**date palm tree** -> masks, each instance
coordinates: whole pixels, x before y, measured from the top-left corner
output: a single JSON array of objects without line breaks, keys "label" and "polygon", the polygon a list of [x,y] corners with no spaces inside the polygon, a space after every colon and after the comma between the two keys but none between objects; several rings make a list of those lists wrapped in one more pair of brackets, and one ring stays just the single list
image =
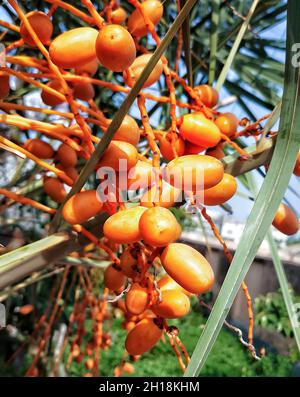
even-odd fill
[{"label": "date palm tree", "polygon": [[[300,4],[295,0],[284,1],[232,0],[183,0],[177,1],[165,0],[164,5],[164,16],[156,30],[163,39],[159,47],[146,37],[140,42],[154,53],[152,60],[131,92],[127,94],[96,88],[95,102],[106,115],[113,120],[90,160],[81,168],[81,172],[68,197],[79,191],[85,183],[92,188],[97,182],[92,172],[99,158],[103,155],[113,136],[138,94],[145,80],[164,52],[171,67],[178,70],[178,75],[191,86],[208,83],[214,85],[224,97],[232,99],[250,121],[254,122],[267,113],[271,113],[263,127],[263,136],[259,143],[246,149],[253,155],[253,159],[243,161],[230,151],[223,161],[226,171],[240,177],[241,181],[256,199],[237,250],[215,304],[185,374],[193,377],[199,374],[216,339],[239,288],[263,239],[267,235],[270,243],[274,264],[290,317],[293,318],[293,302],[287,286],[287,281],[269,228],[286,190],[299,148],[300,136],[299,65],[292,65],[293,44],[300,42],[298,23],[300,16]],[[67,254],[75,250],[80,250],[82,241],[74,236],[65,224],[61,224],[60,207],[51,222],[49,235],[45,237],[51,217],[47,215],[32,223],[20,221],[29,213],[31,217],[37,217],[38,212],[34,209],[26,211],[6,201],[2,207],[12,219],[10,223],[20,226],[26,233],[29,244],[4,254],[0,259],[0,288],[5,289],[2,294],[5,298],[18,290],[18,282],[25,279],[26,285],[53,274],[46,267],[60,261],[81,263],[79,258],[66,258]],[[25,159],[18,159],[16,171],[7,177],[8,154],[2,150],[0,158],[5,188],[14,186],[18,192],[47,205],[48,200],[41,188],[41,181],[33,177],[41,172],[39,166],[32,167]],[[53,14],[54,37],[63,30],[86,25],[80,18],[62,8]],[[33,85],[15,80],[16,88],[5,101],[19,104],[21,99],[28,98],[29,103],[36,100]],[[170,127],[169,104],[157,102],[148,111],[155,121],[157,128],[166,129]],[[122,75],[100,67],[97,78],[117,84],[123,84]],[[18,26],[18,18],[9,3],[4,1],[0,7],[0,16]],[[48,1],[28,1],[19,3],[26,12],[37,9],[47,11],[51,5]],[[1,42],[7,47],[21,38],[16,31],[0,27],[2,34]],[[21,134],[31,137],[27,130],[21,131],[1,125],[1,134],[13,140],[18,140]],[[254,170],[265,176],[264,165],[271,163],[260,192],[256,191],[255,180],[249,171]],[[159,95],[169,95],[168,87],[162,78],[149,92]],[[101,232],[99,225],[103,224],[105,217],[101,216],[87,223],[87,228]],[[181,85],[175,84],[177,100],[189,101]],[[32,56],[36,50],[24,45],[18,49],[18,55]],[[276,140],[267,135],[280,118],[279,132]],[[80,1],[70,2],[85,13],[87,8]],[[300,350],[300,328],[294,327],[295,337]],[[93,126],[93,134],[100,137],[102,133],[98,126]],[[129,14],[133,8],[128,2],[121,3]],[[281,37],[286,24],[287,37]],[[140,148],[144,147],[146,141],[141,139]],[[242,138],[238,143],[245,147],[245,142]],[[104,261],[93,266],[106,266]],[[103,5],[96,1],[100,11]],[[29,114],[20,110],[19,114]],[[50,116],[44,115],[45,121]]]}]

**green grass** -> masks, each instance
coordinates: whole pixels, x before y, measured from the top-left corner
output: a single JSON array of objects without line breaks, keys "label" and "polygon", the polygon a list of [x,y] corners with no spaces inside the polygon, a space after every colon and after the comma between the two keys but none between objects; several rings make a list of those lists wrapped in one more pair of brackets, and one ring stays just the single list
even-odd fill
[{"label": "green grass", "polygon": [[[242,346],[235,335],[228,331],[223,329],[220,334],[203,370],[200,376],[233,376],[237,377],[246,376],[291,376],[292,372],[292,362],[288,357],[272,353],[269,354],[259,362],[252,359],[245,347]],[[135,376],[180,376],[181,372],[176,357],[167,341],[166,342],[160,341],[152,350],[143,356],[139,361],[135,363]],[[112,334],[113,342],[109,350],[101,352],[100,367],[102,376],[112,376],[114,367],[118,365],[124,351],[124,341],[127,333],[122,329],[120,320],[114,320],[113,325]],[[205,320],[201,313],[197,312],[193,312],[181,320],[175,320],[169,323],[179,326],[180,332],[180,337],[190,354],[193,351],[203,327]],[[79,364],[74,362],[71,366],[69,376],[81,376],[87,371],[84,367],[84,361]]]},{"label": "green grass", "polygon": [[[253,360],[246,348],[241,345],[235,334],[223,328],[200,376],[221,376],[225,377],[232,376],[238,377],[245,376],[291,376],[293,364],[297,359],[297,355],[284,356],[267,351],[267,355],[260,362]],[[176,357],[167,340],[160,342],[150,351],[134,364],[135,368],[134,376],[182,376]],[[100,372],[102,376],[113,376],[113,370],[120,363],[124,350],[124,343],[126,336],[126,331],[121,328],[122,319],[115,319],[104,322],[105,331],[109,331],[112,337],[112,344],[109,350],[101,351],[100,364]],[[180,320],[168,321],[169,325],[176,325],[180,331],[180,337],[190,354],[193,351],[207,319],[199,310],[198,302],[194,299],[192,303],[193,309],[189,315]],[[14,365],[3,364],[19,344],[4,332],[0,332],[0,376],[23,376],[30,364],[32,357],[28,353]],[[82,376],[87,372],[84,359],[78,364],[74,359],[67,376]],[[86,341],[92,338],[92,324],[90,320],[85,323],[87,332],[84,338]],[[69,350],[67,347],[64,356],[65,363],[68,356]],[[53,360],[49,359],[50,368]],[[23,324],[26,329],[29,325]]]}]

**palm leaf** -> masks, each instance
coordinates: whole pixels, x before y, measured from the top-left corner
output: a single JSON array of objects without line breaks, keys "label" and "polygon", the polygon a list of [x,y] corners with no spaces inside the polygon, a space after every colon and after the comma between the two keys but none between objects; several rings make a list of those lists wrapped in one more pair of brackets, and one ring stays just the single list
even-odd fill
[{"label": "palm leaf", "polygon": [[[0,290],[15,283],[17,281],[36,271],[43,269],[58,261],[72,251],[81,249],[83,245],[87,243],[87,240],[83,235],[78,238],[67,229],[58,233],[56,233],[37,241],[14,250],[0,256]],[[85,223],[84,226],[93,233],[100,238],[102,235],[102,230],[99,226],[99,224],[103,224],[108,217],[106,213],[104,213]]]},{"label": "palm leaf", "polygon": [[[190,34],[190,16],[188,15],[184,21],[182,25],[182,33],[183,45],[185,60],[187,71],[188,84],[193,87],[193,76],[192,63],[191,56],[190,39],[191,41]],[[181,9],[187,0],[180,0]]]},{"label": "palm leaf", "polygon": [[236,54],[240,46],[242,40],[248,28],[250,21],[251,18],[258,4],[259,0],[254,0],[250,8],[247,16],[241,27],[233,45],[230,52],[228,56],[225,64],[219,77],[216,86],[216,90],[217,88],[218,92],[223,85],[226,79],[228,71],[229,71],[234,60]]},{"label": "palm leaf", "polygon": [[211,23],[210,48],[210,54],[209,71],[208,80],[209,84],[213,84],[215,78],[216,66],[216,57],[217,51],[218,35],[218,31],[220,16],[220,0],[212,0],[212,14]]}]

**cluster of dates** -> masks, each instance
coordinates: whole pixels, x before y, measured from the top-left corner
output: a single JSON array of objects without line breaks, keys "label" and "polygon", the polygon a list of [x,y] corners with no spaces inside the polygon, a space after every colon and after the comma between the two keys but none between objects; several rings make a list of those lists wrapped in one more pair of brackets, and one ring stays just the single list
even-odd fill
[{"label": "cluster of dates", "polygon": [[[128,208],[119,206],[117,193],[111,202],[102,200],[95,190],[83,190],[72,197],[65,203],[62,212],[65,221],[72,225],[81,224],[105,210],[110,215],[102,228],[106,242],[115,248],[115,261],[105,270],[104,285],[117,296],[125,290],[128,279],[130,285],[120,306],[124,313],[124,326],[128,331],[126,346],[128,353],[134,356],[141,355],[153,347],[167,329],[166,320],[182,317],[190,311],[190,296],[202,294],[210,290],[215,279],[211,266],[203,256],[190,246],[180,243],[181,227],[170,209],[177,201],[182,192],[202,205],[214,206],[223,204],[235,195],[237,188],[236,178],[225,172],[221,159],[225,156],[223,150],[224,142],[235,138],[239,124],[238,118],[233,113],[221,113],[215,110],[219,98],[216,90],[207,84],[192,88],[193,95],[203,104],[203,111],[194,111],[184,115],[177,120],[176,131],[153,131],[161,154],[167,164],[164,170],[167,178],[158,177],[157,183],[153,184],[153,160],[139,154],[137,146],[144,131],[131,116],[126,116],[98,164],[96,170],[108,167],[116,172],[115,188],[118,193],[121,178],[126,179],[128,189],[145,189],[138,206]],[[81,27],[65,31],[52,40],[53,25],[49,16],[37,10],[25,15],[42,44],[49,46],[49,58],[64,75],[65,69],[72,69],[74,78],[67,83],[73,98],[88,102],[94,98],[95,92],[92,80],[100,64],[112,72],[122,72],[125,86],[132,87],[142,73],[152,54],[148,53],[137,55],[137,42],[150,31],[140,11],[136,8],[129,17],[121,6],[116,6],[111,12],[110,23],[100,23],[99,29],[92,27]],[[57,168],[63,171],[74,184],[78,176],[78,159],[88,160],[91,153],[78,124],[60,129],[62,142],[56,151],[48,142],[37,137],[23,142],[23,148],[40,159],[51,159]],[[272,224],[288,236],[298,231],[299,223],[295,214],[282,203]],[[47,83],[48,88],[41,91],[41,98],[45,105],[54,107],[66,101],[65,93],[59,81],[54,78]],[[64,203],[67,195],[63,181],[57,176],[45,176],[44,181],[44,191],[57,203]],[[155,26],[163,16],[163,6],[159,0],[146,0],[142,4],[143,11]],[[145,83],[144,89],[156,83],[164,71],[164,63],[161,59],[156,65]],[[9,74],[0,72],[0,99],[4,99],[9,93]],[[35,43],[22,20],[19,33],[25,44],[35,47]],[[120,160],[126,160],[126,172],[119,175]],[[104,131],[112,121],[103,116],[101,120]],[[294,173],[300,177],[300,155]],[[77,151],[66,138],[81,146]],[[165,273],[157,279],[156,275],[162,268]],[[197,175],[201,175],[201,188],[198,183]]]}]

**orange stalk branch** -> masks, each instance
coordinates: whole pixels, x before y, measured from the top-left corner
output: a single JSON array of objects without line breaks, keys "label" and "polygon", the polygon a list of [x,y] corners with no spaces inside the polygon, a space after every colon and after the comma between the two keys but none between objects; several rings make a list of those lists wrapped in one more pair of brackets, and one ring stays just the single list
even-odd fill
[{"label": "orange stalk branch", "polygon": [[62,180],[71,187],[73,184],[73,180],[63,171],[49,164],[26,150],[20,146],[1,136],[0,137],[0,142],[7,146],[20,152],[24,154],[25,156],[33,161],[42,167],[54,173]]},{"label": "orange stalk branch", "polygon": [[218,112],[211,109],[207,110],[207,108],[200,99],[198,94],[196,93],[194,89],[187,84],[183,78],[179,77],[177,73],[174,71],[170,71],[171,75],[183,88],[188,94],[195,102],[196,104],[201,110],[208,119],[211,119],[211,112],[215,113],[219,113]]},{"label": "orange stalk branch", "polygon": [[103,123],[102,124],[105,129],[109,127],[110,122],[105,116],[104,114],[99,108],[96,104],[93,99],[90,99],[88,102],[89,105],[94,112],[98,115],[98,120]]},{"label": "orange stalk branch", "polygon": [[141,95],[140,93],[137,100],[142,122],[144,129],[144,134],[146,137],[148,141],[149,146],[152,151],[153,157],[153,166],[159,169],[160,167],[160,150],[157,144],[155,139],[155,135],[150,124],[148,115],[145,104],[145,98],[142,93]]},{"label": "orange stalk branch", "polygon": [[[63,101],[66,101],[66,96],[58,91],[48,86],[29,77],[28,78],[28,74],[23,72],[14,70],[3,66],[4,67],[0,67],[0,70],[5,72],[16,77],[25,81],[30,84],[35,86],[41,89],[58,98]],[[36,75],[34,74],[29,74],[32,75]],[[44,75],[40,76],[43,77],[43,76]]]},{"label": "orange stalk branch", "polygon": [[[23,118],[17,114],[6,116],[7,117],[18,117],[18,122],[15,118],[13,122],[6,124],[16,125],[15,122],[19,123],[19,127],[24,129],[24,126],[28,124],[28,128],[42,132],[46,135],[48,135],[55,139],[58,139],[62,141],[72,147],[77,151],[81,151],[83,149],[76,142],[69,138],[62,138],[61,134],[65,135],[82,137],[82,134],[77,127],[77,129],[64,127],[63,125],[57,124],[53,124],[42,122],[35,120],[31,120],[27,118]],[[16,110],[25,110],[41,113],[52,115],[57,115],[71,120],[75,118],[72,112],[62,112],[51,109],[45,108],[41,108],[12,103],[0,102],[0,109],[4,109],[5,111]],[[86,122],[97,125],[106,131],[106,124],[92,118],[85,118]],[[98,137],[91,135],[92,142],[98,143],[101,140]],[[51,136],[56,133],[54,132],[49,133],[49,129],[55,131],[57,128],[58,132],[57,137]],[[66,143],[66,139],[69,141]],[[28,120],[28,123],[25,121]]]},{"label": "orange stalk branch", "polygon": [[17,26],[13,24],[12,24],[0,19],[0,26],[6,27],[7,28],[11,30],[13,30],[19,33],[20,32],[20,28]]},{"label": "orange stalk branch", "polygon": [[225,141],[235,149],[243,158],[247,159],[251,159],[252,157],[251,155],[241,148],[240,147],[238,144],[233,141],[226,135],[222,133],[221,132],[221,136],[224,141]]},{"label": "orange stalk branch", "polygon": [[37,58],[26,56],[19,56],[15,55],[17,56],[7,56],[5,60],[9,63],[17,64],[26,67],[32,67],[42,71],[49,72],[49,70],[45,61],[39,60]]},{"label": "orange stalk branch", "polygon": [[177,347],[173,336],[167,331],[166,332],[167,336],[170,344],[176,356],[180,367],[182,371],[182,373],[184,373],[186,369],[186,365],[184,363],[180,353]]},{"label": "orange stalk branch", "polygon": [[[164,56],[162,56],[161,59],[163,63],[163,69],[166,81],[167,87],[169,91],[170,108],[171,126],[171,137],[172,149],[176,158],[177,154],[175,146],[175,140],[177,136],[176,129],[177,122],[176,113],[176,97],[174,84],[173,84],[167,58]],[[155,27],[151,20],[145,12],[143,8],[141,3],[137,0],[127,0],[139,11],[143,18],[146,26],[157,45],[160,45],[161,40],[156,32]]]},{"label": "orange stalk branch", "polygon": [[57,9],[58,5],[57,3],[54,3],[50,8],[47,14],[49,18],[52,16],[56,9]]},{"label": "orange stalk branch", "polygon": [[[195,104],[193,105],[185,103],[184,102],[185,106],[181,106],[182,107],[186,107],[193,110],[202,111],[205,115],[207,118],[211,119],[211,111],[215,114],[219,113],[218,112],[209,108],[209,110],[207,110],[207,108],[204,104],[200,99],[198,94],[196,93],[194,89],[187,84],[185,80],[178,75],[177,72],[169,68],[170,74],[172,78],[174,78],[175,81],[180,84],[187,93],[195,102]],[[139,44],[137,44],[137,48],[142,52],[145,53],[149,53],[149,52],[146,48]],[[177,101],[177,106],[180,106],[178,103]],[[164,57],[162,57],[163,61]]]},{"label": "orange stalk branch", "polygon": [[41,337],[37,353],[36,354],[33,359],[29,368],[27,371],[25,376],[30,376],[34,371],[42,352],[45,348],[49,339],[52,326],[56,315],[59,308],[59,304],[61,300],[67,280],[67,276],[69,271],[69,267],[66,267],[63,274],[61,283],[58,292],[53,309],[51,313],[51,316],[46,326],[43,336]]},{"label": "orange stalk branch", "polygon": [[22,46],[23,46],[24,42],[23,39],[19,39],[13,42],[9,45],[7,46],[5,50],[6,52],[7,53],[14,49],[18,48]]},{"label": "orange stalk branch", "polygon": [[256,134],[257,132],[256,128],[260,123],[260,122],[265,120],[271,116],[271,113],[267,114],[268,115],[263,116],[253,123],[249,125],[242,130],[238,132],[235,134],[235,138],[237,138],[246,135],[250,134],[254,131]]},{"label": "orange stalk branch", "polygon": [[[55,75],[51,74],[45,74],[29,73],[17,71],[11,69],[6,67],[0,67],[0,70],[4,71],[9,74],[21,79],[51,94],[63,101],[67,101],[66,96],[60,92],[52,88],[47,85],[37,81],[30,77],[39,78],[50,78],[55,79]],[[98,113],[94,111],[83,105],[76,102],[76,106],[81,110],[97,118],[100,117]],[[73,76],[78,78],[76,80],[80,81],[85,78],[82,76]],[[72,113],[74,118],[76,119],[74,113]],[[69,79],[64,79],[67,80]]]},{"label": "orange stalk branch", "polygon": [[[107,88],[113,91],[120,92],[127,94],[130,92],[130,89],[120,85],[97,79],[92,78],[85,76],[81,76],[73,75],[70,73],[64,73],[63,76],[66,81],[74,82],[89,83],[93,84],[98,86]],[[170,103],[170,98],[166,96],[156,96],[147,92],[148,93],[143,93],[146,99],[149,99],[156,102],[166,103]],[[176,104],[178,107],[185,108],[198,111],[202,109],[204,105],[199,106],[194,104],[190,104],[176,100]],[[23,76],[29,77],[55,79],[54,75],[50,73],[36,74],[38,73],[28,73],[22,72]],[[77,104],[79,109],[85,110],[82,104]],[[34,82],[36,80],[31,80],[30,83],[37,86]],[[42,88],[46,90],[48,88]],[[44,85],[45,87],[49,87]]]},{"label": "orange stalk branch", "polygon": [[[144,128],[144,133],[148,141],[149,146],[152,152],[153,163],[153,167],[156,171],[156,178],[158,178],[158,195],[157,200],[160,201],[162,190],[162,180],[160,170],[160,159],[161,153],[155,139],[155,135],[150,124],[148,115],[145,104],[145,97],[141,94],[140,94],[137,101],[139,109],[141,116],[142,123]],[[156,202],[156,197],[155,200]]]},{"label": "orange stalk branch", "polygon": [[82,2],[87,8],[92,17],[94,22],[98,27],[100,29],[104,26],[105,22],[105,21],[100,15],[90,0],[82,0]]},{"label": "orange stalk branch", "polygon": [[40,203],[36,201],[16,193],[7,190],[2,188],[0,188],[0,194],[6,196],[6,197],[11,199],[16,202],[18,202],[22,204],[31,206],[36,208],[42,211],[50,214],[54,214],[56,211],[55,209],[51,208]]},{"label": "orange stalk branch", "polygon": [[[76,136],[81,137],[80,130],[73,128],[67,128],[60,124],[52,124],[39,121],[35,120],[31,120],[18,115],[0,114],[0,122],[4,124],[12,125],[24,130],[30,129],[38,131],[50,137],[50,138],[58,140],[68,145],[77,151],[83,151],[82,147],[73,140],[68,136]],[[0,109],[2,105],[0,102]]]},{"label": "orange stalk branch", "polygon": [[81,233],[85,236],[92,242],[107,253],[113,262],[119,265],[120,261],[119,259],[114,253],[111,249],[104,244],[99,241],[99,239],[82,226],[80,225],[73,225],[73,229],[79,233]]},{"label": "orange stalk branch", "polygon": [[6,111],[15,110],[30,111],[47,114],[52,115],[56,115],[70,119],[74,119],[73,113],[69,112],[62,112],[51,109],[46,108],[42,108],[30,106],[23,105],[9,102],[0,102],[0,108],[6,110]]},{"label": "orange stalk branch", "polygon": [[68,11],[74,15],[78,17],[82,20],[89,24],[93,24],[94,22],[93,18],[91,18],[91,17],[72,5],[63,1],[57,0],[46,0],[48,3],[55,4],[61,8],[62,8]]}]

